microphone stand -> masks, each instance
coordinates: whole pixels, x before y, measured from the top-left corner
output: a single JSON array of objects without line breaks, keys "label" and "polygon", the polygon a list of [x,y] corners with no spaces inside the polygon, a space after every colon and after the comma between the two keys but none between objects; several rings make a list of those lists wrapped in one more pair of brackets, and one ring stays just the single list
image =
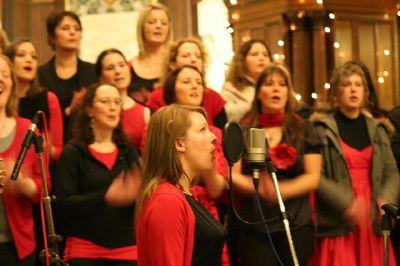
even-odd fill
[{"label": "microphone stand", "polygon": [[282,221],[284,226],[288,241],[294,265],[299,266],[299,264],[292,238],[288,217],[282,198],[277,178],[276,171],[276,167],[275,165],[270,158],[266,158],[266,167],[271,177],[273,182],[274,188],[276,192],[278,202],[282,217]]},{"label": "microphone stand", "polygon": [[384,239],[384,261],[383,265],[386,266],[390,265],[389,264],[389,240],[391,232],[392,227],[391,224],[391,218],[389,214],[390,213],[385,212],[385,213],[382,217],[381,224],[381,228]]},{"label": "microphone stand", "polygon": [[47,238],[49,242],[49,248],[48,253],[45,249],[40,252],[40,258],[42,259],[42,263],[45,265],[48,257],[50,261],[50,265],[63,266],[68,266],[68,264],[63,261],[59,255],[58,242],[61,241],[62,237],[56,234],[55,231],[51,202],[52,202],[52,197],[50,197],[47,186],[45,166],[43,154],[43,136],[34,134],[32,140],[35,146],[35,151],[38,155],[39,159],[41,176],[42,182],[42,196],[45,213],[46,223],[48,232]]}]

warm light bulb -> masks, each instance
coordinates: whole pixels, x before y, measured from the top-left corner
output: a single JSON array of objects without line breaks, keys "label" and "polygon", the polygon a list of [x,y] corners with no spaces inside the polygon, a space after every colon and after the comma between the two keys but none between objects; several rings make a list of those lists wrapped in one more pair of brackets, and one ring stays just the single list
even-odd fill
[{"label": "warm light bulb", "polygon": [[232,27],[228,27],[227,29],[228,33],[232,33],[231,34],[235,31],[234,30]]},{"label": "warm light bulb", "polygon": [[313,99],[317,99],[318,96],[317,93],[313,92],[311,95],[312,100]]},{"label": "warm light bulb", "polygon": [[324,29],[326,33],[330,33],[331,31],[330,27],[325,27]]},{"label": "warm light bulb", "polygon": [[296,100],[299,101],[303,98],[302,97],[300,94],[296,94],[295,97]]},{"label": "warm light bulb", "polygon": [[334,42],[334,46],[335,48],[339,48],[340,46],[339,42]]},{"label": "warm light bulb", "polygon": [[280,55],[276,53],[273,55],[275,60],[279,60],[280,59]]},{"label": "warm light bulb", "polygon": [[231,5],[235,5],[239,2],[236,0],[230,0],[230,3]]},{"label": "warm light bulb", "polygon": [[384,53],[386,56],[390,55],[390,51],[386,49],[385,48]]},{"label": "warm light bulb", "polygon": [[323,0],[316,0],[317,4],[323,5],[321,4],[323,4]]},{"label": "warm light bulb", "polygon": [[384,78],[383,77],[379,77],[378,80],[379,83],[383,84],[384,82]]},{"label": "warm light bulb", "polygon": [[387,76],[385,77],[389,76],[389,72],[386,70],[384,71],[383,72],[384,76]]},{"label": "warm light bulb", "polygon": [[284,46],[284,44],[285,44],[283,40],[278,40],[277,44],[279,44],[277,45],[281,47]]},{"label": "warm light bulb", "polygon": [[331,87],[330,83],[325,83],[324,86],[325,89],[330,89]]},{"label": "warm light bulb", "polygon": [[293,31],[297,30],[296,29],[296,26],[293,22],[290,26],[290,30]]},{"label": "warm light bulb", "polygon": [[330,19],[333,19],[331,20],[335,19],[335,14],[333,13],[329,13],[329,15],[328,15]]}]

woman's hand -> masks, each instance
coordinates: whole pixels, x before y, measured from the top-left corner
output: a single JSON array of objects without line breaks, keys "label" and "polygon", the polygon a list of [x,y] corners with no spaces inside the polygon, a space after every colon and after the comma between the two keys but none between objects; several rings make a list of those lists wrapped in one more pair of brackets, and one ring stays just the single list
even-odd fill
[{"label": "woman's hand", "polygon": [[82,106],[83,100],[87,92],[86,88],[81,88],[79,91],[75,92],[74,93],[72,100],[70,104],[65,110],[65,115],[68,116],[69,116]]},{"label": "woman's hand", "polygon": [[21,194],[30,199],[33,199],[38,191],[38,189],[36,185],[32,179],[26,176],[30,176],[28,173],[22,174],[22,170],[16,180],[12,180],[10,179],[13,168],[13,164],[9,163],[4,163],[4,169],[1,173],[0,178],[0,182],[3,188],[3,193],[8,194],[12,194],[16,195]]},{"label": "woman's hand", "polygon": [[114,180],[108,189],[105,196],[105,200],[108,205],[113,206],[128,206],[133,204],[136,200],[138,193],[141,181],[141,176],[139,171],[136,167],[132,170],[124,171],[116,178]]}]

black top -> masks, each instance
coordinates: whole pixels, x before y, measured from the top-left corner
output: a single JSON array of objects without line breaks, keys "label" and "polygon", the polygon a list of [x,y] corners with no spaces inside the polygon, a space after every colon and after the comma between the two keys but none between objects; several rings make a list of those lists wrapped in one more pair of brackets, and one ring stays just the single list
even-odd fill
[{"label": "black top", "polygon": [[193,198],[191,196],[184,194],[193,211],[195,218],[195,232],[194,245],[192,259],[192,265],[195,266],[205,266],[203,265],[214,266],[221,265],[222,250],[223,248],[225,235],[223,226],[213,217],[206,208]]},{"label": "black top", "polygon": [[82,61],[78,57],[77,69],[77,73],[69,79],[65,80],[59,78],[56,72],[55,63],[55,55],[48,62],[38,68],[38,78],[40,86],[46,89],[55,93],[59,101],[61,108],[63,117],[64,129],[64,140],[70,140],[70,133],[66,134],[67,131],[70,131],[69,126],[70,118],[65,116],[65,110],[71,103],[74,92],[78,91],[82,88],[86,88],[93,84],[97,82],[97,78],[95,72],[94,65],[90,63]]},{"label": "black top", "polygon": [[[44,112],[47,121],[50,121],[50,113],[48,103],[47,91],[42,91],[32,96],[22,97],[19,100],[19,107],[18,105],[19,116],[31,120],[36,113],[40,110]],[[43,126],[42,120],[40,119],[38,127],[41,130]],[[49,123],[48,125],[49,129],[51,126]]]},{"label": "black top", "polygon": [[[296,177],[304,173],[303,158],[304,154],[320,154],[322,145],[311,123],[306,120],[301,120],[305,136],[304,135],[303,148],[304,152],[298,151],[295,163],[286,170],[277,168],[277,172],[276,173],[278,180],[291,179]],[[307,194],[299,197],[289,199],[284,202],[289,217],[289,221],[292,231],[309,223],[311,219],[312,210],[309,201],[309,195]],[[271,221],[268,225],[271,232],[284,232],[284,228],[282,223],[281,214],[278,204],[271,206],[266,205],[262,201],[263,212],[266,219]],[[255,198],[243,198],[242,204],[240,210],[242,215],[246,220],[255,221],[261,221]],[[251,226],[250,229],[262,233],[266,233],[264,225],[258,226]],[[244,160],[243,167],[243,174],[251,175]],[[281,143],[286,143],[284,138]]]},{"label": "black top", "polygon": [[131,83],[129,89],[129,95],[136,101],[142,104],[144,104],[149,100],[151,92],[154,90],[154,86],[159,80],[159,78],[150,79],[146,79],[139,76],[137,74],[134,70],[132,66],[131,69],[131,77],[132,75]]},{"label": "black top", "polygon": [[65,223],[65,227],[66,236],[72,236],[87,240],[104,247],[113,248],[135,245],[135,232],[133,220],[134,214],[134,206],[122,207],[112,207],[107,205],[105,201],[105,195],[113,180],[120,175],[122,171],[128,171],[134,163],[139,164],[139,155],[133,147],[124,145],[118,146],[118,155],[115,163],[111,170],[93,156],[83,142],[74,140],[66,144],[58,161],[57,166],[57,177],[54,186],[58,209]]},{"label": "black top", "polygon": [[334,113],[334,117],[337,124],[340,136],[343,141],[348,145],[358,150],[362,150],[367,147],[371,145],[371,142],[369,137],[368,130],[366,123],[365,116],[360,114],[358,117],[353,119],[349,118],[341,112],[339,111]]}]

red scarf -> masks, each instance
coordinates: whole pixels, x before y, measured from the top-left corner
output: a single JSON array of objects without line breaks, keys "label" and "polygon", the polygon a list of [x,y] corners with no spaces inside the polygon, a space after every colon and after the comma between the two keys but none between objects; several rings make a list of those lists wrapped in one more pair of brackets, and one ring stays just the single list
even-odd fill
[{"label": "red scarf", "polygon": [[281,112],[282,113],[263,114],[261,113],[259,116],[259,126],[266,127],[277,127],[282,126],[283,121],[285,117],[285,113]]}]

